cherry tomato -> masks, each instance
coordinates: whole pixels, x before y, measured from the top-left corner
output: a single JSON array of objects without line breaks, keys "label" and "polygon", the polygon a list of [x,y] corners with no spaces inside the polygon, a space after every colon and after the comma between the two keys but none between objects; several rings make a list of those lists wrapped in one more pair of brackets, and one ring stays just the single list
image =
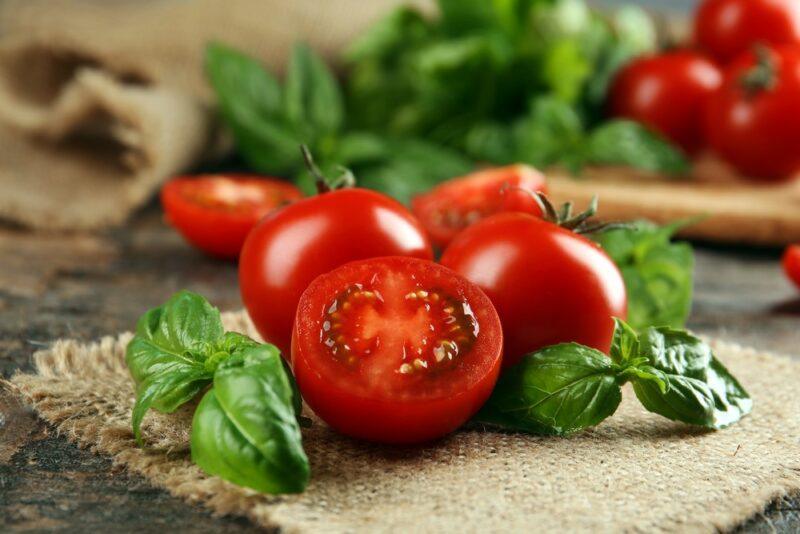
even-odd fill
[{"label": "cherry tomato", "polygon": [[710,146],[721,156],[744,174],[752,178],[766,180],[776,180],[788,178],[800,171],[800,85],[800,48],[783,48],[775,49],[759,48],[757,53],[747,53],[728,68],[722,86],[709,101],[705,111],[705,130]]},{"label": "cherry tomato", "polygon": [[473,416],[489,397],[498,377],[501,365],[502,333],[499,318],[489,299],[478,287],[448,269],[431,262],[412,258],[386,257],[350,263],[316,279],[303,294],[299,304],[292,342],[292,366],[302,395],[314,412],[335,429],[349,436],[387,443],[416,443],[438,438],[456,429]]},{"label": "cherry tomato", "polygon": [[593,242],[569,230],[531,215],[518,213],[502,213],[488,218],[463,231],[444,252],[440,262],[478,285],[489,297],[499,314],[504,334],[504,367],[518,363],[522,356],[543,347],[564,342],[576,342],[607,353],[610,348],[614,327],[613,317],[625,318],[627,310],[626,291],[620,272],[611,259]]},{"label": "cherry tomato", "polygon": [[706,100],[719,86],[722,80],[722,74],[712,62],[700,55],[687,51],[676,51],[634,60],[620,71],[613,83],[610,94],[610,110],[613,115],[628,118],[642,123],[677,143],[689,154],[695,153],[703,146],[701,113]]},{"label": "cherry tomato", "polygon": [[302,292],[314,278],[350,261],[388,255],[411,256],[429,260],[433,258],[432,248],[421,226],[405,207],[387,196],[366,189],[348,188],[325,193],[299,201],[273,213],[261,221],[247,238],[239,261],[239,281],[242,298],[252,320],[263,338],[277,346],[288,357],[295,311]]},{"label": "cherry tomato", "polygon": [[694,33],[695,44],[705,50],[722,64],[726,64],[759,42],[774,45],[795,44],[800,43],[800,3],[796,0],[706,0],[700,6],[695,16]]},{"label": "cherry tomato", "polygon": [[783,269],[787,277],[800,289],[800,243],[788,246],[782,258]]},{"label": "cherry tomato", "polygon": [[189,242],[212,256],[234,259],[238,256],[247,235],[263,216],[278,207],[302,197],[302,193],[294,185],[282,181],[251,176],[227,175],[208,175],[196,177],[180,177],[169,182],[161,189],[161,199],[168,222],[180,232]]},{"label": "cherry tomato", "polygon": [[425,194],[419,195],[412,199],[412,209],[425,227],[436,246],[445,247],[462,229],[487,216],[500,211],[521,211],[537,214],[541,213],[536,203],[528,191],[546,191],[545,177],[538,171],[526,165],[517,164],[510,166],[483,170],[444,182]]}]

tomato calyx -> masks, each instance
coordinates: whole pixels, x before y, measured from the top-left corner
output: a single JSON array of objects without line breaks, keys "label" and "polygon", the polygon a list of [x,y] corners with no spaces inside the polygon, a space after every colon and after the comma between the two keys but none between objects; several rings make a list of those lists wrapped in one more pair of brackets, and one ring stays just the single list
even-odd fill
[{"label": "tomato calyx", "polygon": [[593,196],[589,205],[584,211],[573,215],[573,202],[565,202],[558,211],[545,194],[537,191],[529,192],[542,210],[542,219],[578,234],[584,235],[616,229],[632,227],[629,223],[619,222],[595,222],[590,220],[597,214],[598,200],[597,196]]},{"label": "tomato calyx", "polygon": [[338,167],[340,174],[332,178],[325,176],[316,164],[308,146],[304,144],[299,146],[307,169],[314,179],[318,194],[322,194],[336,190],[356,186],[356,180],[354,174],[348,169],[342,166]]},{"label": "tomato calyx", "polygon": [[770,91],[776,86],[778,78],[777,66],[775,57],[769,47],[762,44],[757,44],[753,46],[753,51],[756,61],[755,65],[746,71],[740,78],[740,83],[746,94],[751,97],[763,91]]}]

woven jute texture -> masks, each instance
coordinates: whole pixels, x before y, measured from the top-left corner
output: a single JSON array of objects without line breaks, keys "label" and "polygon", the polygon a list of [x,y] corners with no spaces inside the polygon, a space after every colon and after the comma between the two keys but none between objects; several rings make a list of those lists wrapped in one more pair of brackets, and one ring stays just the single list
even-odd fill
[{"label": "woven jute texture", "polygon": [[[38,374],[18,374],[11,380],[38,413],[72,441],[113,458],[115,462],[187,501],[203,504],[218,513],[244,515],[262,526],[276,526],[289,531],[392,532],[637,531],[707,532],[730,527],[760,511],[772,499],[800,487],[800,397],[797,393],[800,362],[712,340],[717,355],[741,380],[754,398],[754,412],[732,428],[714,433],[678,425],[643,411],[628,388],[618,413],[598,427],[567,438],[544,438],[466,429],[436,443],[420,447],[396,448],[360,443],[337,435],[318,420],[302,434],[312,468],[312,480],[305,494],[294,496],[264,496],[204,474],[188,460],[188,436],[192,405],[170,416],[152,413],[144,421],[147,449],[136,448],[130,428],[133,387],[123,360],[130,333],[88,345],[65,340],[34,356]],[[228,328],[256,335],[243,312],[223,315]]]}]

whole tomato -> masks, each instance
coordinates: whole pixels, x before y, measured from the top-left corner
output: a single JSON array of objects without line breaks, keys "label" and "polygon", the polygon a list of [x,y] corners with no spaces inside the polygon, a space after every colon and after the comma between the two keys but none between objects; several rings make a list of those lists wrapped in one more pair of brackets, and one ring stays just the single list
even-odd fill
[{"label": "whole tomato", "polygon": [[610,94],[610,110],[613,115],[628,118],[643,123],[678,144],[689,154],[697,152],[703,145],[701,113],[706,100],[721,84],[722,75],[717,67],[704,56],[688,51],[676,51],[636,59],[621,70],[613,82]]},{"label": "whole tomato", "polygon": [[727,69],[722,86],[708,102],[705,111],[705,134],[711,147],[721,156],[748,177],[769,181],[788,178],[800,171],[800,48],[784,47],[773,49],[758,47],[755,51],[746,53]]},{"label": "whole tomato", "polygon": [[785,274],[789,280],[793,282],[798,289],[800,289],[800,244],[794,244],[787,247],[782,258],[782,263]]},{"label": "whole tomato", "polygon": [[409,211],[397,201],[377,192],[358,188],[345,188],[319,194],[296,202],[268,215],[250,233],[241,252],[239,263],[239,281],[242,298],[250,316],[262,337],[277,346],[288,359],[295,313],[301,294],[316,277],[351,261],[382,256],[409,256],[429,260],[433,258],[432,247],[422,227]]},{"label": "whole tomato", "polygon": [[[617,266],[597,244],[568,228],[575,225],[567,221],[560,221],[564,226],[524,213],[500,213],[487,218],[464,230],[443,253],[441,263],[457,272],[484,290],[496,308],[502,325],[504,342],[503,367],[514,365],[526,354],[550,345],[566,342],[576,342],[605,352],[609,352],[615,326],[613,317],[626,318],[627,302],[625,285]],[[552,207],[547,213],[556,214]]]},{"label": "whole tomato", "polygon": [[699,7],[694,20],[694,43],[706,51],[722,64],[726,64],[759,42],[772,45],[779,45],[800,43],[800,3],[796,0],[705,0]]}]

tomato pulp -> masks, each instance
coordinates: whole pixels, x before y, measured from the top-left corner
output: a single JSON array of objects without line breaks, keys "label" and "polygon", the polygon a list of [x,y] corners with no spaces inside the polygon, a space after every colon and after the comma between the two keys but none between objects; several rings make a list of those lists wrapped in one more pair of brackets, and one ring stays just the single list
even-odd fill
[{"label": "tomato pulp", "polygon": [[351,436],[385,443],[414,443],[435,439],[453,431],[474,415],[488,398],[497,380],[501,366],[502,334],[497,313],[486,295],[473,284],[440,265],[412,258],[386,257],[350,263],[316,279],[303,294],[298,307],[292,342],[292,366],[303,397],[316,414],[338,431]]},{"label": "tomato pulp", "polygon": [[184,177],[173,179],[162,188],[161,199],[168,222],[182,234],[186,240],[212,256],[233,259],[237,257],[248,234],[261,218],[274,209],[302,197],[302,193],[292,184],[278,180],[242,175],[205,175],[197,177]]},{"label": "tomato pulp", "polygon": [[440,262],[478,285],[489,297],[499,314],[504,334],[504,367],[514,365],[526,354],[544,347],[564,342],[576,342],[606,352],[610,349],[614,328],[614,317],[625,319],[627,311],[626,289],[621,274],[614,263],[599,246],[582,236],[531,215],[516,213],[504,213],[492,216],[462,232],[444,252]]},{"label": "tomato pulp", "polygon": [[776,45],[800,44],[800,3],[795,0],[705,0],[700,6],[695,16],[694,35],[695,44],[704,49],[722,64],[726,64],[757,43]]},{"label": "tomato pulp", "polygon": [[689,154],[697,152],[704,144],[702,133],[702,109],[707,99],[721,84],[722,74],[713,63],[701,55],[687,51],[675,51],[635,60],[622,69],[615,79],[610,94],[610,108],[613,115],[629,118],[642,123],[677,143]]},{"label": "tomato pulp", "polygon": [[749,178],[767,181],[776,181],[790,178],[800,172],[800,86],[800,49],[792,47],[774,49],[762,48],[756,53],[748,52],[730,66],[726,73],[724,83],[709,101],[705,111],[705,133],[711,147],[721,156]]},{"label": "tomato pulp", "polygon": [[782,263],[784,271],[788,279],[792,281],[799,290],[800,288],[800,244],[796,244],[788,246],[782,258]]},{"label": "tomato pulp", "polygon": [[502,211],[520,211],[535,214],[541,214],[540,208],[530,193],[535,191],[546,192],[545,176],[530,166],[518,164],[509,166],[478,171],[463,177],[457,178],[444,182],[425,194],[419,195],[412,199],[412,209],[427,231],[434,243],[440,247],[446,246],[461,230],[487,216]]},{"label": "tomato pulp", "polygon": [[294,318],[300,296],[314,278],[350,261],[388,255],[410,256],[430,260],[433,256],[432,248],[421,226],[406,208],[394,200],[377,192],[356,188],[347,188],[324,193],[292,204],[264,218],[250,234],[243,248],[239,264],[239,281],[242,298],[250,316],[262,337],[288,355]]}]

